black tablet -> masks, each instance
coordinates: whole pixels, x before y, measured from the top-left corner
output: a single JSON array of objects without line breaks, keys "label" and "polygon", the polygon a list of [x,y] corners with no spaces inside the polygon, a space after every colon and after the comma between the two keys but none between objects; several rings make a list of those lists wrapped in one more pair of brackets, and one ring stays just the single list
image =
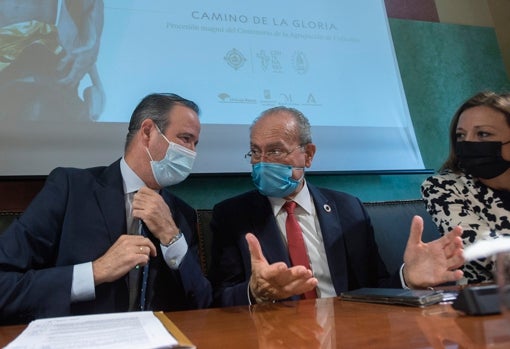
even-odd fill
[{"label": "black tablet", "polygon": [[443,295],[441,292],[433,290],[413,290],[393,288],[362,288],[341,293],[340,297],[342,300],[364,302],[390,304],[394,304],[414,306],[425,306],[438,303],[443,300]]}]

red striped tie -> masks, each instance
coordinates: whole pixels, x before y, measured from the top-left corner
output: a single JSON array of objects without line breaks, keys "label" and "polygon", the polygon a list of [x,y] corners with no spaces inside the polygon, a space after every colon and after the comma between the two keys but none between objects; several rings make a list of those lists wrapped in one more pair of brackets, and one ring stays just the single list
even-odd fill
[{"label": "red striped tie", "polygon": [[[296,205],[295,201],[289,201],[284,204],[283,208],[287,211],[286,228],[286,232],[290,259],[293,266],[301,265],[309,269],[311,269],[301,229],[294,213]],[[315,289],[314,289],[303,294],[301,297],[306,299],[317,298]]]}]

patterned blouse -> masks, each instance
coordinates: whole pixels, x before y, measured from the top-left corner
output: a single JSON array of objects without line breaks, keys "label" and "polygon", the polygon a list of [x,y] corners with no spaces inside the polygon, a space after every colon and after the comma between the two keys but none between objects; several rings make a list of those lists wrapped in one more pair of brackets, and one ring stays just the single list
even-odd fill
[{"label": "patterned blouse", "polygon": [[[504,235],[510,236],[510,192],[504,191],[496,191],[484,185],[477,179],[462,173],[445,172],[445,173],[429,177],[422,184],[421,188],[422,196],[426,203],[427,208],[442,235],[453,229],[457,225],[463,226],[463,238],[464,248],[479,240],[488,239],[494,239]],[[495,269],[495,257],[488,257],[466,263],[463,268],[464,274],[464,280],[460,280],[459,283],[470,283],[493,282]]]}]

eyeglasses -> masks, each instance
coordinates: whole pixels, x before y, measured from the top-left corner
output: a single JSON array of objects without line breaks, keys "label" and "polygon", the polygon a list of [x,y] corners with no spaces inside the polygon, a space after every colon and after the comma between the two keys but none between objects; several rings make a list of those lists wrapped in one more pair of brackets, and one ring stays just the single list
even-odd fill
[{"label": "eyeglasses", "polygon": [[249,152],[244,155],[245,159],[250,159],[253,161],[259,161],[263,157],[271,161],[276,161],[281,160],[285,158],[297,149],[305,147],[302,145],[298,145],[298,146],[289,151],[282,149],[277,148],[264,152],[254,149],[250,150]]}]

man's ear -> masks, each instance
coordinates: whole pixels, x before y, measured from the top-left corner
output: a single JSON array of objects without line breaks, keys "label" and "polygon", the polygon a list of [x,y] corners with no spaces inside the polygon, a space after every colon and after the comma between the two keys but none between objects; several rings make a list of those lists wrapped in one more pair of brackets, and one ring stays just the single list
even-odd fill
[{"label": "man's ear", "polygon": [[149,119],[145,119],[142,123],[139,132],[140,132],[140,136],[142,139],[143,144],[147,147],[148,145],[153,131],[155,131],[155,125],[153,121]]},{"label": "man's ear", "polygon": [[316,151],[316,147],[315,144],[311,143],[309,143],[305,145],[305,154],[306,152],[305,160],[305,165],[308,169],[311,165]]}]

